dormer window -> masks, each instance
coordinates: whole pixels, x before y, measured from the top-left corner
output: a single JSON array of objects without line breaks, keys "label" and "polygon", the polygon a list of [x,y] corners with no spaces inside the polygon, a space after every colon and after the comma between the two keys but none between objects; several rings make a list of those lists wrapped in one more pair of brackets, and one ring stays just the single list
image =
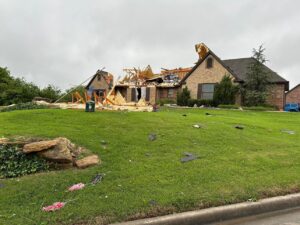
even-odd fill
[{"label": "dormer window", "polygon": [[213,67],[213,59],[212,58],[208,58],[206,61],[206,68],[208,68],[208,69]]}]

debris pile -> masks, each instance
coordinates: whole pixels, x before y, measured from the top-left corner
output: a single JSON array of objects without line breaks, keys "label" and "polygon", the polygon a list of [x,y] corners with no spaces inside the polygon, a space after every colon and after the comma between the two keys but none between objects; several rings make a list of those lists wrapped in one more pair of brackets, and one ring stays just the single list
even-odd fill
[{"label": "debris pile", "polygon": [[38,138],[29,138],[19,137],[14,139],[0,138],[0,144],[7,145],[18,145],[23,153],[28,154],[35,154],[42,158],[46,159],[47,161],[56,163],[59,167],[64,168],[69,168],[75,166],[79,168],[84,168],[95,165],[99,164],[100,160],[98,156],[93,154],[90,154],[88,150],[82,147],[76,145],[66,138],[62,137],[59,137],[51,140],[47,140]]}]

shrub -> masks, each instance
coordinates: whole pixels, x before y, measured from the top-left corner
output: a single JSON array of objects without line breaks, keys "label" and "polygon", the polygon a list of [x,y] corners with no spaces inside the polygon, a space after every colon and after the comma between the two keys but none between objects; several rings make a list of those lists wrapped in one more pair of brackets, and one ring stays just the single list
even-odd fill
[{"label": "shrub", "polygon": [[279,109],[275,106],[269,106],[261,105],[263,106],[259,106],[243,107],[244,111],[245,110],[262,111],[276,111]]},{"label": "shrub", "polygon": [[176,104],[176,101],[173,99],[159,99],[157,102],[158,105],[163,106],[165,104]]},{"label": "shrub", "polygon": [[233,104],[229,105],[226,105],[222,104],[217,106],[219,107],[217,108],[230,109],[239,109],[240,106],[236,105],[231,105]]},{"label": "shrub", "polygon": [[193,107],[196,104],[198,107],[204,105],[202,106],[211,107],[215,106],[215,102],[213,100],[199,99],[189,99],[188,101],[188,105],[189,107]]},{"label": "shrub", "polygon": [[14,146],[2,145],[0,145],[0,178],[9,178],[21,176],[27,174],[35,173],[41,171],[45,171],[49,169],[49,165],[48,164],[45,160],[40,158],[36,155],[27,154],[29,155],[27,155],[21,151],[18,147]]},{"label": "shrub", "polygon": [[217,105],[222,104],[228,105],[231,104],[231,105],[235,103],[235,97],[238,91],[238,86],[234,85],[229,75],[225,75],[222,79],[220,83],[215,85],[214,94],[213,98]]},{"label": "shrub", "polygon": [[37,109],[41,109],[50,108],[46,105],[37,105],[36,103],[28,102],[26,103],[21,103],[6,107],[5,107],[1,109],[0,108],[0,112],[5,112],[17,110],[22,110]]},{"label": "shrub", "polygon": [[181,89],[183,90],[177,93],[177,105],[182,106],[186,106],[188,105],[188,101],[191,97],[190,96],[190,92],[186,86],[185,88]]}]

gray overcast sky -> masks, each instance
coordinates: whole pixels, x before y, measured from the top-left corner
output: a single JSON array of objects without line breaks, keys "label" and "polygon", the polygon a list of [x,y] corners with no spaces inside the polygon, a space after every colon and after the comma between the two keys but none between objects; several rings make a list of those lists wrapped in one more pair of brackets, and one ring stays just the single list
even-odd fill
[{"label": "gray overcast sky", "polygon": [[253,48],[263,43],[267,49],[266,54],[269,61],[267,65],[287,79],[292,87],[300,82],[300,11],[300,1],[295,0],[164,0],[35,0],[0,0],[0,67],[8,67],[13,76],[20,76],[41,86],[52,84],[61,88],[68,88],[79,83],[93,74],[103,66],[116,77],[123,74],[122,69],[126,67],[144,67],[150,63],[155,72],[159,72],[161,67],[166,68],[192,66],[197,59],[197,55],[194,49],[196,43],[203,42],[222,59],[245,57],[251,56]]}]

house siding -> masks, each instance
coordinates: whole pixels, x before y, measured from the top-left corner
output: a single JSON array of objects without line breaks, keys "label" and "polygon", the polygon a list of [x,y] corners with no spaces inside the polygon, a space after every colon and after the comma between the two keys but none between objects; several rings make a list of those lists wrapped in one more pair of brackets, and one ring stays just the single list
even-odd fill
[{"label": "house siding", "polygon": [[[190,91],[192,100],[193,99],[197,99],[198,97],[198,85],[206,83],[206,84],[211,83],[219,83],[223,77],[223,76],[227,74],[233,78],[233,77],[227,69],[222,65],[211,55],[210,55],[197,67],[187,79],[185,84]],[[210,56],[213,60],[212,67],[210,68],[206,68],[207,60]]]},{"label": "house siding", "polygon": [[286,93],[286,103],[300,103],[300,85],[290,91]]}]

